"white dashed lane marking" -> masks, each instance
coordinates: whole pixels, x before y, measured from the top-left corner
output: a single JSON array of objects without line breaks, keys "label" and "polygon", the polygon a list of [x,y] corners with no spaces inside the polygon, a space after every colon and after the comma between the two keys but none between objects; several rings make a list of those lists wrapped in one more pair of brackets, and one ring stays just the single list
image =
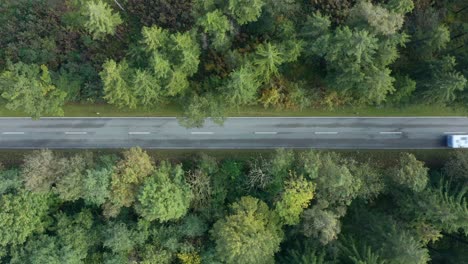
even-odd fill
[{"label": "white dashed lane marking", "polygon": [[213,132],[191,132],[191,134],[196,135],[211,135],[215,133]]},{"label": "white dashed lane marking", "polygon": [[324,132],[313,132],[317,135],[321,135],[324,134],[324,135],[328,134],[329,135],[333,135],[338,134],[338,132],[328,131],[328,132],[326,131]]},{"label": "white dashed lane marking", "polygon": [[133,135],[148,135],[151,133],[149,132],[128,132],[128,134]]},{"label": "white dashed lane marking", "polygon": [[279,132],[275,132],[261,131],[257,131],[259,132],[254,132],[254,134],[261,135],[275,135]]},{"label": "white dashed lane marking", "polygon": [[385,132],[380,132],[380,134],[402,134],[402,132],[396,131],[386,131],[388,132],[383,131]]},{"label": "white dashed lane marking", "polygon": [[79,131],[73,131],[71,132],[65,132],[66,135],[83,135],[87,134],[87,132]]},{"label": "white dashed lane marking", "polygon": [[2,132],[2,134],[7,135],[23,135],[26,133],[24,132]]}]

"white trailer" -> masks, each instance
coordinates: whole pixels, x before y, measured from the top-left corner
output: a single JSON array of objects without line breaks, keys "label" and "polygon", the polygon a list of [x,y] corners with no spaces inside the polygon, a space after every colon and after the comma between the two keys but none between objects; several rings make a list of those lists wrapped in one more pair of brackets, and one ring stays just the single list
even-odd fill
[{"label": "white trailer", "polygon": [[451,148],[468,148],[468,135],[448,135],[447,138],[447,146]]}]

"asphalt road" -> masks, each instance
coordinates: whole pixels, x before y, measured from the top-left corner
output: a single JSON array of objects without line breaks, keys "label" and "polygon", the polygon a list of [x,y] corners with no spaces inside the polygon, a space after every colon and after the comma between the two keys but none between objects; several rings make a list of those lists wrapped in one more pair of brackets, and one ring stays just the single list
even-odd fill
[{"label": "asphalt road", "polygon": [[317,118],[313,117],[295,118],[284,118],[278,117],[256,118],[239,117],[241,118],[228,118],[223,126],[216,125],[209,121],[203,128],[187,129],[180,126],[175,118],[43,118],[39,120],[32,120],[28,118],[0,118],[0,148],[6,149],[19,148],[23,149],[42,148],[124,148],[138,146],[145,148],[162,149],[263,149],[284,147],[289,148],[365,149],[414,149],[445,148],[445,135],[450,134],[468,134],[468,117],[446,117],[404,118],[400,117],[374,118]]}]

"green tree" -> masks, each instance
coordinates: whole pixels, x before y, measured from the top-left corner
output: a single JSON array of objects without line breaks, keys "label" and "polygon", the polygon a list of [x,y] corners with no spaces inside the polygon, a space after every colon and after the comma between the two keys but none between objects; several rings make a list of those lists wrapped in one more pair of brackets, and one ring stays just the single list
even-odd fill
[{"label": "green tree", "polygon": [[145,70],[136,70],[133,79],[132,90],[135,97],[139,105],[143,107],[149,107],[156,106],[163,101],[163,96],[162,91],[161,93],[162,88],[157,80],[149,71]]},{"label": "green tree", "polygon": [[152,27],[143,27],[142,29],[142,33],[143,37],[142,42],[145,46],[145,47],[148,51],[153,52],[157,51],[166,44],[169,40],[169,32],[160,27],[154,26]]},{"label": "green tree", "polygon": [[384,190],[386,188],[385,176],[381,169],[372,162],[368,160],[368,162],[355,163],[350,166],[350,170],[353,176],[357,178],[361,182],[357,197],[369,201],[371,201],[378,197]]},{"label": "green tree", "polygon": [[410,12],[414,9],[414,5],[413,0],[391,0],[387,2],[386,8],[392,11],[397,13],[404,14]]},{"label": "green tree", "polygon": [[361,26],[365,29],[369,29],[373,32],[377,34],[386,35],[391,35],[396,33],[402,27],[404,20],[404,14],[399,13],[391,12],[383,7],[373,4],[369,1],[365,0],[361,0],[350,10],[349,24],[357,26]]},{"label": "green tree", "polygon": [[457,97],[457,92],[463,91],[466,87],[467,83],[467,79],[459,72],[455,70],[455,64],[456,66],[455,58],[451,56],[444,56],[441,60],[434,63],[430,67],[432,72],[431,76],[426,81],[422,83],[423,87],[427,89],[424,93],[424,98],[427,103],[450,103],[454,101]]},{"label": "green tree", "polygon": [[99,243],[98,233],[94,228],[94,219],[91,211],[87,210],[84,210],[76,214],[69,216],[63,213],[60,213],[55,216],[56,220],[56,224],[53,228],[59,243],[60,249],[61,263],[67,262],[72,263],[82,263],[88,255],[92,248]]},{"label": "green tree", "polygon": [[256,77],[254,71],[254,67],[250,65],[245,65],[230,73],[228,82],[226,86],[226,93],[228,98],[231,105],[236,106],[251,104],[255,101],[258,89],[260,88],[260,84]]},{"label": "green tree", "polygon": [[326,245],[332,241],[337,239],[338,235],[341,231],[340,216],[331,210],[327,210],[323,209],[319,206],[313,206],[312,208],[304,211],[303,216],[302,232],[306,237],[310,237],[318,239],[322,245]]},{"label": "green tree", "polygon": [[428,181],[428,168],[424,166],[424,162],[418,161],[414,155],[409,153],[403,153],[399,160],[399,164],[394,167],[390,172],[390,176],[393,182],[397,184],[407,188],[415,192],[419,192],[423,190],[426,186]]},{"label": "green tree", "polygon": [[364,243],[362,246],[358,244],[354,238],[348,238],[343,240],[340,244],[341,253],[346,261],[350,261],[355,264],[365,264],[369,263],[376,264],[386,264],[387,260],[383,259],[378,252],[374,252],[372,248]]},{"label": "green tree", "polygon": [[109,190],[111,178],[113,173],[111,169],[105,168],[86,170],[85,176],[83,182],[82,198],[89,204],[100,205],[104,204],[106,200],[110,197],[110,190]]},{"label": "green tree", "polygon": [[113,253],[127,255],[133,250],[137,243],[137,236],[136,232],[124,223],[120,222],[109,222],[105,227],[103,231],[104,235],[103,247],[110,249]]},{"label": "green tree", "polygon": [[336,90],[353,96],[358,102],[365,103],[380,103],[385,100],[386,95],[394,91],[393,84],[394,78],[390,76],[391,71],[384,66],[378,63],[376,54],[379,48],[379,42],[375,35],[371,34],[365,30],[352,30],[347,27],[338,27],[333,34],[327,34],[316,39],[310,48],[312,54],[323,56],[327,64],[327,80],[331,87]]},{"label": "green tree", "polygon": [[295,160],[294,151],[281,148],[276,150],[274,155],[271,160],[271,161],[266,164],[267,167],[265,168],[272,177],[272,181],[268,189],[272,196],[274,196],[282,190],[284,182],[290,174],[290,173],[294,168],[293,164]]},{"label": "green tree", "polygon": [[237,202],[231,205],[233,213],[225,218],[217,221],[214,225],[211,234],[216,243],[216,252],[220,259],[227,263],[241,263],[250,264],[269,263],[273,262],[274,255],[279,249],[279,245],[283,236],[279,218],[274,211],[270,211],[268,207],[264,202],[252,197],[243,197]]},{"label": "green tree", "polygon": [[58,195],[62,199],[66,201],[73,201],[78,200],[82,196],[84,184],[84,176],[85,170],[89,162],[84,155],[76,155],[66,160],[62,166],[64,166],[63,171],[55,181],[55,190]]},{"label": "green tree", "polygon": [[113,13],[111,7],[106,3],[101,0],[95,1],[94,0],[87,3],[85,15],[87,19],[84,25],[87,31],[92,34],[94,39],[103,39],[107,35],[114,35],[117,27],[123,22],[118,13]]},{"label": "green tree", "polygon": [[47,224],[46,218],[49,207],[49,194],[33,193],[26,191],[20,191],[16,194],[5,194],[0,197],[0,221],[2,224],[0,227],[0,246],[4,247],[8,245],[20,245],[24,243],[29,236],[36,232],[43,232]]},{"label": "green tree", "polygon": [[408,102],[413,92],[415,91],[416,87],[416,82],[409,77],[410,76],[404,75],[406,76],[396,76],[395,85],[394,83],[395,89],[396,91],[392,94],[391,98],[390,98],[392,102],[399,103],[404,103]]},{"label": "green tree", "polygon": [[468,187],[468,152],[462,151],[458,151],[452,154],[452,155],[445,164],[442,170],[443,173],[448,180],[463,184]]},{"label": "green tree", "polygon": [[318,38],[326,35],[330,33],[330,30],[331,22],[328,16],[325,16],[320,13],[315,13],[311,16],[308,16],[303,26],[300,31],[300,36],[306,40],[308,41],[305,43],[310,43],[314,40]]},{"label": "green tree", "polygon": [[[58,242],[56,237],[44,234],[40,235],[32,238],[27,241],[21,251],[12,253],[13,257],[10,263],[14,264],[27,263],[36,264],[45,263],[58,264],[62,263],[60,257]],[[70,263],[73,263],[74,259],[70,259]]]},{"label": "green tree", "polygon": [[162,162],[151,176],[145,180],[140,190],[138,197],[138,203],[136,207],[137,212],[145,219],[148,221],[158,220],[161,222],[165,222],[178,219],[184,216],[189,208],[192,197],[192,193],[189,186],[183,179],[183,171],[180,165],[173,167],[168,162]]},{"label": "green tree", "polygon": [[243,25],[257,20],[261,14],[262,8],[264,4],[264,0],[229,0],[228,9],[230,13],[236,20],[238,24]]},{"label": "green tree", "polygon": [[353,211],[351,217],[347,219],[344,229],[348,234],[353,236],[362,245],[366,245],[370,246],[373,252],[378,252],[381,259],[391,263],[401,264],[406,263],[416,263],[420,264],[427,263],[431,259],[427,248],[414,236],[412,232],[403,226],[401,222],[396,221],[391,215],[370,211],[361,207]]},{"label": "green tree", "polygon": [[178,33],[171,36],[173,43],[174,41],[175,49],[181,56],[181,63],[179,67],[178,66],[179,70],[185,74],[189,77],[196,73],[198,69],[200,52],[199,46],[197,42],[194,37],[188,32],[185,33]]},{"label": "green tree", "polygon": [[278,76],[279,74],[278,67],[284,62],[283,55],[275,44],[267,43],[265,44],[261,44],[257,47],[255,60],[254,61],[255,69],[258,74],[259,79],[264,82],[268,82],[272,76]]},{"label": "green tree", "polygon": [[39,151],[35,151],[25,157],[23,166],[22,167],[22,174],[25,184],[26,189],[37,192],[48,192],[59,176],[61,168],[63,169],[62,165],[59,159],[55,156],[53,152],[49,150],[43,150]]},{"label": "green tree", "polygon": [[428,188],[422,192],[405,195],[400,201],[403,213],[412,218],[429,224],[440,230],[443,230],[450,233],[463,232],[466,236],[468,233],[468,223],[466,220],[468,217],[468,204],[466,200],[467,187],[461,187],[457,192],[450,191],[448,183],[441,182],[437,188]]},{"label": "green tree", "polygon": [[16,190],[20,188],[23,184],[23,183],[20,172],[18,169],[7,169],[9,170],[4,169],[3,165],[0,162],[0,195],[15,191]]},{"label": "green tree", "polygon": [[220,99],[210,94],[205,94],[207,95],[201,96],[195,95],[191,96],[189,103],[184,105],[184,116],[179,118],[178,119],[180,124],[185,127],[203,127],[204,124],[207,118],[211,118],[213,122],[219,125],[223,125],[225,118],[225,107]]},{"label": "green tree", "polygon": [[186,179],[189,185],[192,192],[193,196],[191,203],[191,207],[195,210],[200,210],[204,209],[208,207],[211,201],[212,189],[212,185],[210,177],[207,172],[200,169],[196,169],[193,171],[188,171]]},{"label": "green tree", "polygon": [[206,33],[213,39],[212,42],[214,49],[219,50],[224,50],[229,47],[230,41],[228,34],[231,30],[231,26],[227,17],[219,10],[214,10],[216,11],[209,12],[198,21],[198,24],[202,27],[204,32]]},{"label": "green tree", "polygon": [[336,207],[345,206],[349,205],[358,195],[362,185],[362,180],[351,173],[352,161],[344,158],[338,154],[333,152],[327,153],[308,152],[299,156],[299,163],[302,168],[304,175],[313,181],[316,185],[316,190],[315,199],[318,204]]},{"label": "green tree", "polygon": [[288,180],[285,184],[284,190],[279,201],[276,202],[275,206],[275,210],[281,219],[284,224],[289,225],[297,225],[300,221],[300,217],[304,209],[308,207],[314,195],[315,188],[313,183],[308,181],[302,177],[299,177]]},{"label": "green tree", "polygon": [[9,64],[6,70],[0,74],[0,88],[1,96],[7,100],[6,107],[11,110],[19,110],[31,116],[36,119],[43,115],[54,115],[63,116],[62,106],[66,97],[66,93],[57,89],[53,84],[47,66],[30,65],[19,62],[15,64]]},{"label": "green tree", "polygon": [[100,74],[103,83],[105,96],[103,97],[111,104],[113,104],[119,107],[123,107],[136,108],[137,104],[137,99],[135,94],[133,91],[133,87],[131,84],[131,73],[127,63],[124,61],[117,63],[113,60],[107,60],[103,65],[103,69]]},{"label": "green tree", "polygon": [[287,250],[285,255],[281,254],[278,257],[278,263],[285,264],[291,263],[300,264],[326,264],[325,258],[326,252],[323,250],[318,250],[316,245],[309,240],[295,240],[293,245],[289,246]]},{"label": "green tree", "polygon": [[190,32],[171,34],[168,31],[157,26],[143,27],[142,31],[144,48],[148,53],[150,58],[149,63],[155,77],[155,82],[158,86],[163,88],[163,94],[170,96],[174,96],[180,94],[186,90],[189,85],[188,78],[195,74],[198,70],[200,51],[199,46],[194,37]]},{"label": "green tree", "polygon": [[13,248],[11,263],[58,263],[64,263],[77,264],[82,263],[88,255],[88,250],[97,244],[96,235],[92,228],[93,221],[92,214],[88,211],[83,211],[70,217],[62,213],[55,215],[56,224],[50,229],[54,233],[49,235],[43,234],[31,237],[21,248]]},{"label": "green tree", "polygon": [[143,180],[152,173],[154,169],[152,160],[147,153],[138,147],[135,147],[123,152],[123,159],[116,164],[111,180],[110,202],[106,204],[104,213],[108,216],[116,216],[119,212],[121,207],[130,207],[133,203],[135,201],[139,186],[145,181]]}]

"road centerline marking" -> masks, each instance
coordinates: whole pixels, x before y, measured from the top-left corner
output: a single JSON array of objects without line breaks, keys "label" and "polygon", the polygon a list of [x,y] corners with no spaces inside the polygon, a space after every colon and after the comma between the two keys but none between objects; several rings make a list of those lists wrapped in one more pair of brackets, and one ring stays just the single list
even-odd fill
[{"label": "road centerline marking", "polygon": [[318,131],[313,133],[317,135],[326,134],[333,135],[338,134],[338,132],[330,131],[321,131],[323,132]]},{"label": "road centerline marking", "polygon": [[133,135],[147,135],[151,133],[149,132],[144,131],[146,132],[144,132],[135,131],[131,132],[128,132],[128,134]]},{"label": "road centerline marking", "polygon": [[87,132],[81,131],[69,131],[65,132],[65,134],[70,135],[83,135],[87,134]]},{"label": "road centerline marking", "polygon": [[26,133],[24,132],[2,132],[2,134],[7,135],[23,135]]},{"label": "road centerline marking", "polygon": [[210,132],[198,131],[192,131],[191,134],[196,135],[210,135],[214,134],[214,132]]},{"label": "road centerline marking", "polygon": [[268,131],[258,131],[254,132],[254,134],[261,135],[274,135],[278,134],[278,132]]},{"label": "road centerline marking", "polygon": [[385,131],[381,132],[378,133],[382,134],[402,134],[402,132],[398,131]]}]

